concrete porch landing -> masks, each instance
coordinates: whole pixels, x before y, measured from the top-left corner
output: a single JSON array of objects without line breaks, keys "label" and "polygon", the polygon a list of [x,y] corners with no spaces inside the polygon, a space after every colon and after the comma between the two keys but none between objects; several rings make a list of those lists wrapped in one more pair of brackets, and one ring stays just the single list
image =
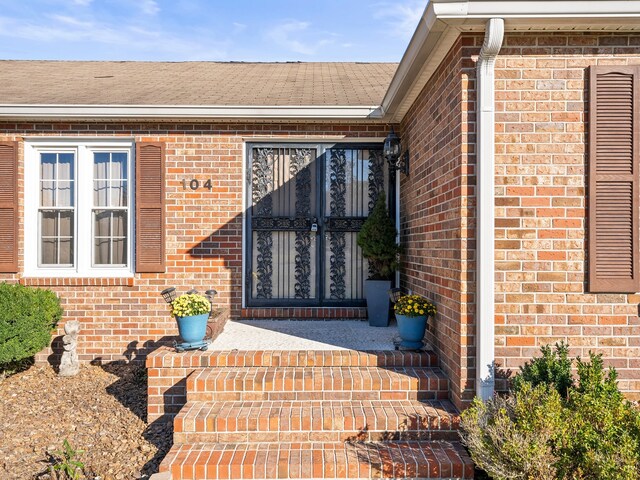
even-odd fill
[{"label": "concrete porch landing", "polygon": [[370,327],[367,321],[347,320],[245,320],[227,322],[223,331],[209,346],[210,351],[233,351],[296,350],[301,351],[316,350],[347,350],[370,351],[387,351],[395,349],[394,340],[398,334],[397,328],[394,323],[387,327]]}]

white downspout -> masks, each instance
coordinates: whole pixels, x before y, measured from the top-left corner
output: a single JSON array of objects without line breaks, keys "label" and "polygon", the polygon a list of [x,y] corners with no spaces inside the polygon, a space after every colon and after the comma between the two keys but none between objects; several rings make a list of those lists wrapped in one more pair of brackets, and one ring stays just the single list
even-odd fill
[{"label": "white downspout", "polygon": [[503,42],[504,32],[504,20],[500,18],[492,18],[487,23],[484,41],[477,64],[477,187],[476,195],[477,201],[477,222],[476,233],[477,237],[476,308],[476,346],[476,395],[485,400],[491,398],[494,392],[495,374],[494,370],[495,352],[494,335],[495,313],[495,257],[494,252],[495,230],[495,194],[494,190],[495,142],[495,109],[494,94],[495,62]]}]

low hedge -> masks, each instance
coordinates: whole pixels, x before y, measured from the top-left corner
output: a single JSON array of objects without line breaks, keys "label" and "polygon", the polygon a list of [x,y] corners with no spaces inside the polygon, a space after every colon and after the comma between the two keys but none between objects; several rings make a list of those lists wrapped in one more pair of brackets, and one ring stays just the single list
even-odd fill
[{"label": "low hedge", "polygon": [[9,370],[15,365],[32,357],[38,352],[49,345],[52,333],[63,313],[59,299],[52,291],[24,286],[17,284],[0,283],[0,370]]},{"label": "low hedge", "polygon": [[476,465],[484,470],[495,480],[556,480],[636,480],[640,478],[640,412],[625,400],[617,385],[616,369],[605,369],[602,356],[590,353],[588,361],[576,360],[577,379],[573,379],[572,368],[574,364],[568,357],[568,346],[559,343],[554,353],[549,347],[543,348],[543,356],[528,362],[514,380],[512,392],[506,396],[496,396],[486,402],[476,399],[462,415],[461,435]]}]

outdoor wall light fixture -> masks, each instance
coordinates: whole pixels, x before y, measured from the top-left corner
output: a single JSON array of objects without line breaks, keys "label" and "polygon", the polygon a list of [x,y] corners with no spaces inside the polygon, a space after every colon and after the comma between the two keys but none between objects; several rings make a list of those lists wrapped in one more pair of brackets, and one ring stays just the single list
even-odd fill
[{"label": "outdoor wall light fixture", "polygon": [[171,303],[177,298],[177,293],[175,288],[174,287],[170,287],[165,289],[160,293],[166,302],[170,304]]},{"label": "outdoor wall light fixture", "polygon": [[408,149],[402,152],[400,139],[392,127],[384,142],[383,151],[384,156],[392,167],[397,170],[399,170],[406,175],[409,175],[409,153]]}]

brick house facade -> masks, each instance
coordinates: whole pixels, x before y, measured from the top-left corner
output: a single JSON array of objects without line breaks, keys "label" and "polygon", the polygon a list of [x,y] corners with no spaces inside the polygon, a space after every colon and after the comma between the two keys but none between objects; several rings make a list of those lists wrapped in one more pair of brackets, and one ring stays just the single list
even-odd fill
[{"label": "brick house facade", "polygon": [[[628,65],[640,63],[637,35],[623,34],[535,34],[507,33],[496,64],[496,220],[495,224],[496,280],[496,365],[506,374],[539,352],[540,346],[567,340],[573,355],[586,356],[589,351],[601,353],[620,373],[620,387],[636,399],[640,393],[638,380],[639,330],[637,294],[589,294],[586,263],[587,217],[586,211],[588,90],[588,68],[593,65]],[[427,333],[452,381],[451,396],[463,404],[474,396],[475,342],[474,332],[475,260],[475,181],[476,61],[484,38],[479,35],[460,35],[402,121],[402,137],[408,139],[413,160],[412,175],[402,182],[401,236],[406,249],[402,267],[402,283],[419,293],[433,296],[440,308],[435,329]],[[504,379],[498,381],[498,389],[507,388]]]},{"label": "brick house facade", "polygon": [[[22,274],[4,275],[2,279],[55,290],[62,300],[66,320],[80,320],[83,330],[83,341],[79,348],[80,359],[84,361],[99,359],[105,362],[145,355],[164,339],[165,343],[177,333],[175,322],[168,314],[167,307],[159,292],[171,285],[180,290],[216,288],[216,307],[229,308],[232,318],[324,318],[346,318],[361,317],[364,313],[363,308],[242,308],[242,236],[244,139],[263,137],[275,142],[285,141],[295,137],[296,141],[343,138],[349,141],[385,138],[386,124],[269,124],[229,123],[168,124],[110,123],[99,124],[69,123],[38,123],[30,124],[2,123],[0,127],[4,141],[19,141],[32,135],[77,138],[133,138],[137,141],[163,142],[165,146],[165,184],[166,194],[165,273],[137,273],[125,278],[80,278],[26,277]],[[19,244],[24,243],[24,167],[18,169],[19,220]],[[182,182],[185,178],[214,179],[213,189],[184,190]],[[19,272],[23,272],[24,250],[21,246],[18,257]]]},{"label": "brick house facade", "polygon": [[[640,394],[640,325],[637,293],[589,293],[587,251],[589,68],[595,65],[640,65],[640,12],[622,11],[604,15],[607,2],[531,2],[545,4],[523,22],[518,12],[490,10],[502,2],[456,2],[432,1],[382,101],[380,114],[354,119],[180,120],[43,120],[11,110],[0,124],[0,141],[17,141],[20,160],[28,137],[119,137],[165,143],[166,207],[166,273],[138,273],[126,278],[30,278],[23,275],[24,250],[24,168],[20,162],[17,176],[19,249],[17,274],[2,274],[4,280],[51,288],[61,295],[66,319],[80,319],[83,325],[82,360],[140,357],[177,332],[158,291],[170,285],[181,289],[213,287],[219,291],[219,302],[230,309],[232,318],[279,317],[291,318],[362,317],[365,313],[361,306],[248,308],[242,301],[244,164],[247,140],[260,138],[275,143],[294,139],[300,142],[367,141],[380,143],[394,124],[411,156],[411,174],[400,179],[400,237],[405,247],[400,274],[401,286],[434,299],[439,309],[434,327],[426,334],[451,382],[450,398],[460,408],[477,393],[476,379],[480,361],[479,321],[493,325],[492,357],[496,364],[497,389],[505,388],[504,375],[538,352],[541,345],[567,340],[574,354],[585,356],[589,350],[605,354],[606,362],[619,370],[621,387],[636,399]],[[477,245],[478,95],[477,63],[485,40],[484,28],[488,18],[505,18],[505,33],[495,65],[494,206],[494,316],[481,319],[476,310]],[[184,178],[215,178],[211,191],[187,191],[182,184]],[[570,20],[572,7],[590,12],[580,20]],[[452,6],[464,3],[482,13],[459,12]],[[563,15],[563,24],[548,20]],[[613,26],[626,33],[608,33]]]}]

